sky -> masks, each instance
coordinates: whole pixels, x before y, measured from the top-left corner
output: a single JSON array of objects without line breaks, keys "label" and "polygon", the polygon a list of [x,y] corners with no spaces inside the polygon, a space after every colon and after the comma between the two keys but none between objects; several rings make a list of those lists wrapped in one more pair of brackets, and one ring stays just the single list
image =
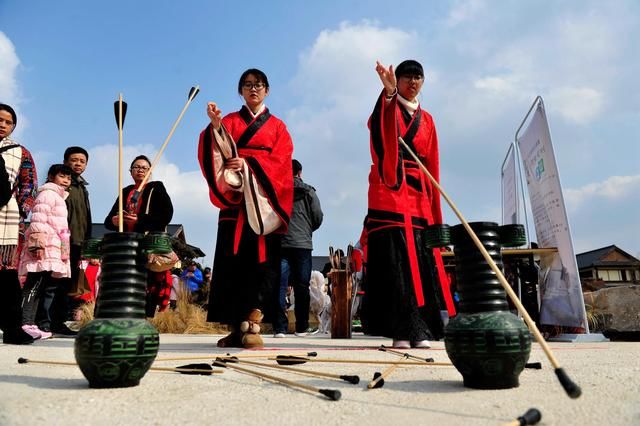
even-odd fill
[{"label": "sky", "polygon": [[[329,245],[343,247],[358,240],[367,208],[367,178],[371,161],[366,123],[382,87],[375,71],[376,59],[387,65],[411,58],[423,63],[426,79],[419,101],[435,120],[440,145],[441,185],[468,221],[501,221],[500,169],[509,145],[536,96],[544,99],[576,254],[614,244],[640,258],[640,42],[640,1],[488,1],[476,0],[391,3],[379,0],[302,2],[290,1],[112,1],[108,2],[0,0],[0,102],[11,104],[18,111],[18,126],[12,137],[32,152],[42,180],[50,164],[61,162],[65,147],[79,144],[91,153],[86,173],[94,222],[101,222],[117,196],[118,135],[112,105],[121,92],[128,107],[123,137],[125,165],[140,153],[154,158],[185,104],[190,88],[198,84],[202,90],[186,112],[154,172],[154,179],[164,181],[175,208],[173,222],[184,224],[187,241],[208,253],[203,264],[212,264],[218,211],[212,204],[197,161],[198,135],[207,124],[206,102],[216,101],[225,114],[239,109],[243,102],[236,91],[238,78],[245,69],[257,67],[268,75],[271,90],[265,102],[272,113],[285,121],[294,143],[294,155],[303,165],[303,180],[316,188],[325,216],[323,225],[314,235],[314,255],[327,255]],[[443,203],[445,223],[459,223],[452,210]]]}]

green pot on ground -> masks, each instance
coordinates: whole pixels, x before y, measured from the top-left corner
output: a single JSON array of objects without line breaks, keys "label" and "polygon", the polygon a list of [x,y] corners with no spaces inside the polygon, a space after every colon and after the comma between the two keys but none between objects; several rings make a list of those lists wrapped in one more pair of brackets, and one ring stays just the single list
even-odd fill
[{"label": "green pot on ground", "polygon": [[159,345],[159,333],[145,318],[146,279],[147,273],[145,266],[147,256],[143,253],[140,243],[142,235],[134,233],[111,233],[105,235],[101,248],[102,260],[102,268],[100,292],[96,304],[95,319],[84,326],[79,332],[75,342],[75,356],[80,369],[89,382],[90,387],[99,388],[111,388],[136,386],[150,367],[157,354]]},{"label": "green pot on ground", "polygon": [[75,355],[81,371],[88,380],[90,387],[95,388],[129,387],[138,385],[141,379],[149,369],[157,354],[159,346],[159,335],[154,326],[144,319],[96,319],[89,323],[80,330],[75,342]]},{"label": "green pot on ground", "polygon": [[[445,329],[445,347],[448,355],[457,370],[462,374],[464,385],[471,388],[490,389],[516,388],[519,384],[519,377],[529,357],[531,348],[531,337],[527,328],[522,320],[510,312],[505,292],[496,275],[483,257],[462,225],[451,227],[451,241],[454,246],[456,262],[456,278],[457,288],[460,299],[457,315],[449,321]],[[469,224],[496,265],[501,269],[502,261],[497,224],[489,222],[475,222]]]}]

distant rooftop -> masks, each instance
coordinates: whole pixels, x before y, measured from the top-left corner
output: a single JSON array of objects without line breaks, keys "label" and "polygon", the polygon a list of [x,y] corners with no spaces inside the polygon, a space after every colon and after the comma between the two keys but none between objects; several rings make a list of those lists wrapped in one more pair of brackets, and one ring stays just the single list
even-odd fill
[{"label": "distant rooftop", "polygon": [[[629,266],[640,265],[640,260],[621,249],[615,245],[611,245],[605,247],[578,254],[576,256],[578,267],[579,269],[592,267],[593,266]],[[605,261],[599,260],[605,257],[613,251],[617,251],[629,258],[627,262],[621,261]]]}]

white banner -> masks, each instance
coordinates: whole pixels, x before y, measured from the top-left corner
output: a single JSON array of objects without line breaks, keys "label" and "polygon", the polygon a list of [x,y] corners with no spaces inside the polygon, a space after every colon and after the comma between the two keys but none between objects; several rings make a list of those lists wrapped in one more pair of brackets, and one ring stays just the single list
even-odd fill
[{"label": "white banner", "polygon": [[557,247],[558,253],[541,256],[541,295],[540,324],[574,327],[579,327],[588,332],[584,303],[575,255],[559,176],[548,125],[543,106],[540,102],[527,129],[518,140],[519,147],[525,171],[538,244],[540,248]]},{"label": "white banner", "polygon": [[516,177],[516,171],[515,150],[513,145],[511,145],[508,152],[502,167],[501,174],[502,198],[502,224],[519,224],[518,209],[518,190],[517,185],[518,181]]}]

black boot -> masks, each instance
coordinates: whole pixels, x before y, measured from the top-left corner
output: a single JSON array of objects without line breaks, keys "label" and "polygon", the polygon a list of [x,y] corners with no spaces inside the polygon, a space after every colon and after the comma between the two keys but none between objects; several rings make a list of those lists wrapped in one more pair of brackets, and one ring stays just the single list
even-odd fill
[{"label": "black boot", "polygon": [[34,339],[28,334],[22,330],[22,311],[21,307],[22,299],[22,294],[16,270],[8,270],[4,269],[0,271],[0,282],[3,283],[3,293],[0,297],[0,328],[3,332],[3,342],[7,344],[26,344],[33,343]]}]

